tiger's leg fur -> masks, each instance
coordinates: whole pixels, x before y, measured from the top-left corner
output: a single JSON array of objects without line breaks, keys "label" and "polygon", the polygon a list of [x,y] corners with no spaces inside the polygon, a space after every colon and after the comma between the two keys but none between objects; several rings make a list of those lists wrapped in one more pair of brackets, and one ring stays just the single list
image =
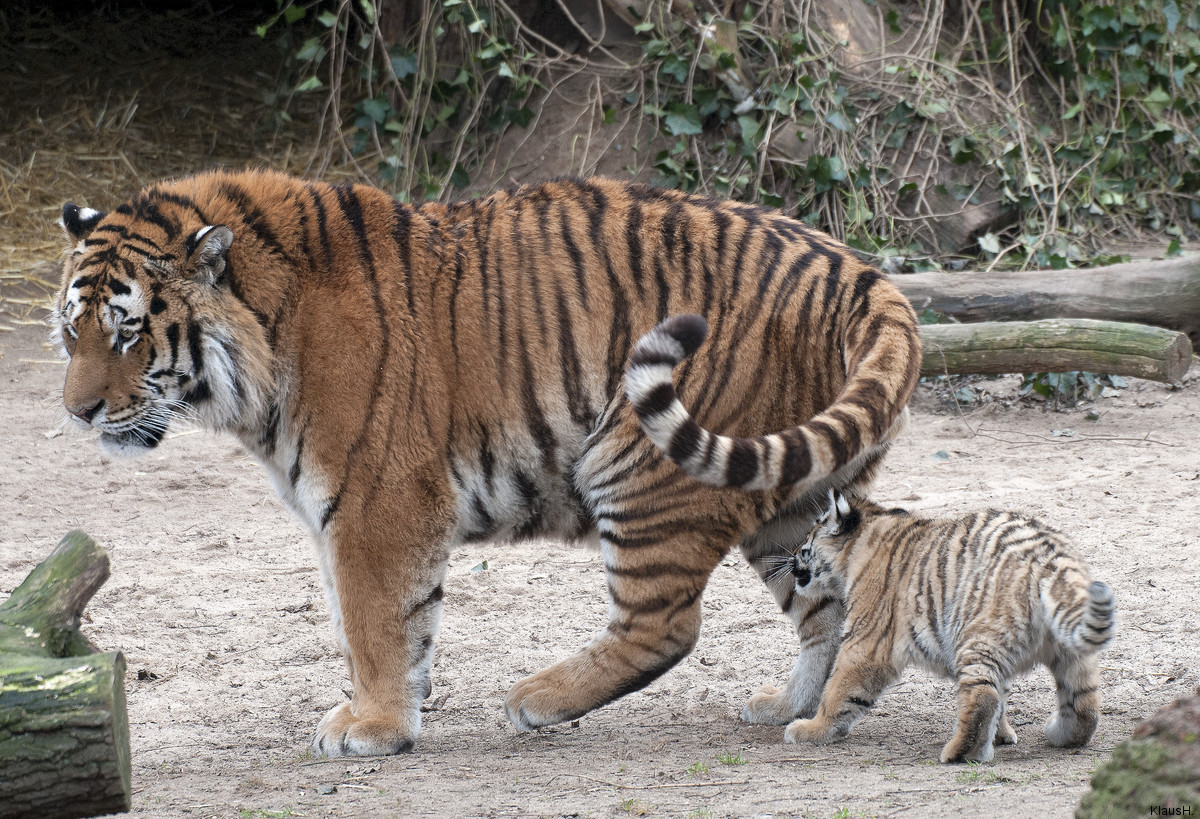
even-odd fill
[{"label": "tiger's leg fur", "polygon": [[960,650],[956,658],[957,680],[957,723],[955,733],[943,749],[940,758],[943,763],[974,761],[987,763],[994,757],[994,744],[1002,714],[1002,693],[1007,685],[1002,672],[987,660],[988,650],[986,645],[976,650],[968,644]]},{"label": "tiger's leg fur", "polygon": [[1009,681],[1005,679],[999,691],[1000,701],[999,716],[994,738],[994,745],[1016,745],[1018,741],[1015,732],[1007,718],[1007,702],[1011,688]]},{"label": "tiger's leg fur", "polygon": [[790,723],[785,730],[784,738],[787,743],[808,742],[823,744],[839,741],[847,736],[852,726],[864,716],[884,690],[898,678],[899,673],[891,663],[872,656],[871,649],[856,640],[843,643],[821,697],[816,714],[812,719],[798,719]]},{"label": "tiger's leg fur", "polygon": [[[781,725],[814,715],[839,649],[845,613],[842,591],[813,580],[806,593],[797,593],[791,573],[779,570],[784,563],[791,563],[793,550],[803,543],[821,511],[816,503],[793,504],[741,543],[743,557],[757,572],[795,628],[800,644],[800,652],[783,690],[771,684],[763,685],[748,701],[740,715],[745,722]],[[888,438],[836,477],[843,492],[854,497],[865,497],[891,444]],[[899,434],[906,422],[904,414],[892,431],[893,436]]]},{"label": "tiger's leg fur", "polygon": [[701,620],[701,595],[712,571],[745,531],[755,526],[750,498],[699,484],[664,459],[642,434],[627,404],[619,419],[601,420],[601,435],[590,442],[576,469],[576,484],[593,511],[599,534],[611,602],[609,625],[580,652],[516,683],[508,694],[505,707],[509,720],[520,730],[529,730],[573,719],[650,683],[690,653],[698,637]]},{"label": "tiger's leg fur", "polygon": [[1098,661],[1095,655],[1079,655],[1062,653],[1049,665],[1057,685],[1058,709],[1046,724],[1044,731],[1049,743],[1058,747],[1076,747],[1086,745],[1098,725],[1099,703],[1099,672]]},{"label": "tiger's leg fur", "polygon": [[[430,692],[433,642],[440,620],[450,524],[443,510],[436,508],[436,482],[430,479],[421,490],[398,494],[366,494],[369,499],[348,514],[334,518],[330,534],[327,584],[332,583],[331,603],[339,608],[334,614],[352,684],[352,699],[331,709],[319,723],[312,743],[314,751],[326,757],[387,755],[411,750],[420,731],[420,705]],[[393,509],[402,508],[413,514],[402,523]]]},{"label": "tiger's leg fur", "polygon": [[[781,522],[777,520],[767,524],[764,529],[742,542],[742,553],[772,593],[784,613],[791,619],[800,643],[800,652],[785,686],[781,689],[769,684],[763,686],[749,700],[741,712],[741,719],[751,723],[785,725],[798,718],[807,718],[815,715],[825,683],[838,652],[845,610],[841,596],[815,583],[798,591],[790,567],[792,560],[791,552],[777,539],[782,533],[777,531]],[[806,533],[813,523],[806,517],[797,523]],[[804,538],[801,534],[799,539],[791,538],[790,543],[800,543]]]}]

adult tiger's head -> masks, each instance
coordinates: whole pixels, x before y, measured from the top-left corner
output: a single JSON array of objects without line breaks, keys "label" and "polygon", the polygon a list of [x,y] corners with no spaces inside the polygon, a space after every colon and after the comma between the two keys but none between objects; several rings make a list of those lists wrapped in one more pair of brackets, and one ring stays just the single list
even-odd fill
[{"label": "adult tiger's head", "polygon": [[156,447],[175,418],[196,419],[211,428],[236,430],[257,419],[267,403],[271,356],[262,327],[234,291],[233,267],[253,259],[239,259],[238,241],[229,226],[206,224],[186,200],[154,188],[107,213],[65,204],[61,223],[69,243],[62,269],[62,282],[53,313],[54,338],[70,358],[62,397],[66,410],[81,424],[99,429],[101,448],[112,454],[135,455]]}]

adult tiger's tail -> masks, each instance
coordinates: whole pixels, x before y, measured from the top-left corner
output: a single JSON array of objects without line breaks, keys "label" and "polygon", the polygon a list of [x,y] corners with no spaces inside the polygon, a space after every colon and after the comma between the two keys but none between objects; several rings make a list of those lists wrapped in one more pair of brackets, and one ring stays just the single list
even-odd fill
[{"label": "adult tiger's tail", "polygon": [[700,427],[677,397],[672,377],[674,367],[697,350],[708,334],[707,322],[700,315],[680,314],[664,320],[637,342],[627,371],[626,393],[648,438],[687,473],[706,484],[764,490],[820,481],[885,439],[902,413],[918,379],[921,356],[915,321],[908,326],[892,325],[897,332],[879,332],[877,323],[863,350],[846,350],[845,360],[855,362],[842,390],[830,406],[801,425],[779,432],[752,437],[726,437]]}]

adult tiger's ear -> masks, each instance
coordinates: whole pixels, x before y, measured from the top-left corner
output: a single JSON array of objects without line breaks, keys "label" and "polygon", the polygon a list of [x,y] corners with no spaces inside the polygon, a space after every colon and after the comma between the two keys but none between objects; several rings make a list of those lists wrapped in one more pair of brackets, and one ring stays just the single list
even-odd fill
[{"label": "adult tiger's ear", "polygon": [[195,280],[213,285],[221,281],[227,267],[227,255],[233,241],[233,232],[225,225],[211,226],[200,228],[186,240],[186,259]]},{"label": "adult tiger's ear", "polygon": [[66,203],[63,207],[60,223],[68,240],[74,246],[88,237],[95,227],[107,214],[90,208],[82,208],[72,203]]}]

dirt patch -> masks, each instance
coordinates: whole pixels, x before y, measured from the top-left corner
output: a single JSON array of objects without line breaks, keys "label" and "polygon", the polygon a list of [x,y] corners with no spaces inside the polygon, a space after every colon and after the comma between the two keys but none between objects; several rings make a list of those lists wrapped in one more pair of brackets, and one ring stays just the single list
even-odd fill
[{"label": "dirt patch", "polygon": [[705,628],[695,652],[658,682],[568,726],[517,735],[501,713],[504,693],[517,679],[573,652],[605,623],[606,601],[599,555],[554,543],[460,547],[452,554],[431,696],[417,753],[401,757],[326,761],[311,758],[307,743],[320,716],[343,698],[348,681],[331,635],[312,550],[300,526],[285,512],[260,468],[231,439],[207,433],[177,433],[143,460],[114,461],[100,454],[92,435],[66,429],[58,395],[63,374],[35,327],[20,326],[0,337],[0,410],[7,429],[0,450],[0,593],[8,593],[70,527],[83,527],[111,552],[113,575],[89,607],[85,630],[99,646],[127,652],[136,813],[145,816],[628,815],[899,815],[1064,815],[1075,805],[1094,769],[1142,718],[1197,687],[1200,655],[1197,537],[1200,521],[1195,443],[1200,388],[1194,380],[1177,390],[1142,381],[1096,407],[1101,418],[997,404],[960,417],[926,390],[877,488],[880,500],[925,512],[954,514],[988,505],[1028,510],[1073,535],[1095,570],[1117,593],[1121,631],[1103,660],[1103,719],[1090,748],[1074,753],[1048,747],[1039,730],[1054,704],[1052,681],[1043,669],[1016,683],[1010,713],[1021,744],[998,750],[995,764],[967,767],[935,764],[954,722],[952,684],[911,670],[841,746],[783,746],[782,729],[741,723],[737,711],[760,684],[785,680],[797,647],[754,573],[734,553],[718,568],[705,595]]}]

